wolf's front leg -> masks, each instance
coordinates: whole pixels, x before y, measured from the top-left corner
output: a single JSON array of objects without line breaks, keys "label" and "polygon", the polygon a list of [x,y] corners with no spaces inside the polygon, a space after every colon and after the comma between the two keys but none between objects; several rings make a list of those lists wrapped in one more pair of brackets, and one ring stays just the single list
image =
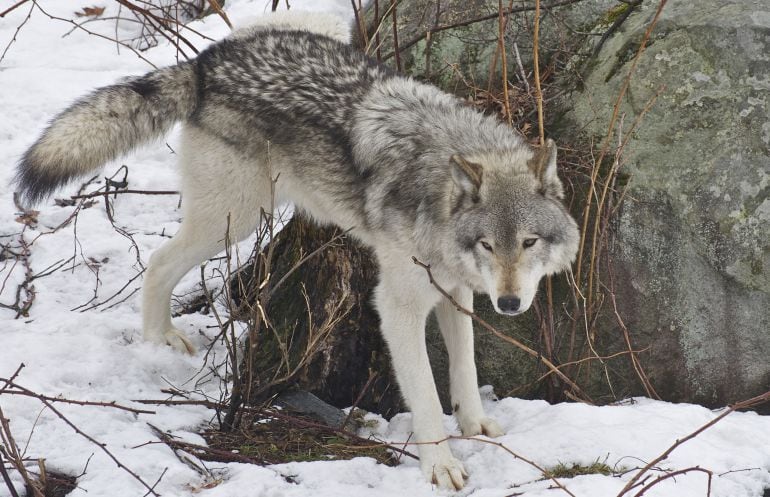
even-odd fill
[{"label": "wolf's front leg", "polygon": [[425,340],[425,325],[428,314],[437,301],[437,293],[421,284],[402,280],[397,285],[385,271],[376,290],[375,302],[381,319],[382,332],[389,349],[396,376],[403,396],[412,413],[413,421],[414,442],[418,443],[421,468],[426,477],[443,488],[458,489],[462,488],[467,475],[461,463],[453,457],[448,444],[442,422],[443,413],[437,393],[428,358]]},{"label": "wolf's front leg", "polygon": [[[464,436],[472,436],[482,434],[492,437],[503,435],[503,431],[494,419],[486,417],[482,407],[478,387],[474,353],[473,331],[471,318],[455,309],[448,299],[442,299],[436,307],[436,315],[442,335],[446,343],[450,366],[450,391],[453,411]],[[473,310],[473,294],[469,288],[458,288],[450,293],[459,305],[468,310]]]}]

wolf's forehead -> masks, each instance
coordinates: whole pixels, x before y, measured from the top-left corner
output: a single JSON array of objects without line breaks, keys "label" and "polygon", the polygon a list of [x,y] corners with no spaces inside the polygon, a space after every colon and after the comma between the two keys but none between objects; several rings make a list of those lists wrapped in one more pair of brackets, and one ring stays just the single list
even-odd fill
[{"label": "wolf's forehead", "polygon": [[520,188],[501,188],[496,191],[490,191],[490,196],[486,200],[490,215],[489,220],[490,227],[494,232],[499,243],[516,245],[518,236],[533,235],[547,236],[553,229],[558,214],[549,201],[536,191],[526,189],[522,191]]}]

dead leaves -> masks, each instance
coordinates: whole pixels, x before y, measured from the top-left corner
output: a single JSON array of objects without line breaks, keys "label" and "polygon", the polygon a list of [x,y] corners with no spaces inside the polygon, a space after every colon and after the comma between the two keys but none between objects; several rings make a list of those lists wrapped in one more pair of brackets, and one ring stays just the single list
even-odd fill
[{"label": "dead leaves", "polygon": [[19,223],[30,227],[34,227],[38,221],[37,216],[38,218],[39,211],[33,210],[24,210],[19,216],[15,218],[15,221]]},{"label": "dead leaves", "polygon": [[83,7],[81,11],[75,13],[76,16],[81,17],[97,17],[103,14],[105,7],[91,6],[93,7]]}]

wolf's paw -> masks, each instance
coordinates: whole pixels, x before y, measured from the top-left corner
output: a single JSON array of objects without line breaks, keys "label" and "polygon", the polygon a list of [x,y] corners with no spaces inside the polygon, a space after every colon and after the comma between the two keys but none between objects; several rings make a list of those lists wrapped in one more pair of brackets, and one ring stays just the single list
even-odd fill
[{"label": "wolf's paw", "polygon": [[460,425],[462,433],[465,436],[485,435],[491,438],[496,438],[503,435],[505,432],[494,419],[487,417],[483,417],[475,420],[470,420],[460,421]]},{"label": "wolf's paw", "polygon": [[462,489],[465,483],[465,479],[468,475],[460,461],[453,457],[448,447],[444,443],[437,445],[422,445],[419,450],[421,466],[423,473],[427,479],[442,489],[451,490],[458,490]]},{"label": "wolf's paw", "polygon": [[184,333],[174,328],[172,328],[164,332],[145,329],[144,334],[145,341],[151,342],[161,346],[166,345],[170,346],[175,350],[182,353],[186,353],[191,355],[195,354],[196,350],[195,346],[191,343]]},{"label": "wolf's paw", "polygon": [[174,329],[169,330],[164,333],[165,343],[174,349],[180,352],[192,355],[196,354],[196,348],[189,340],[184,333],[174,328]]}]

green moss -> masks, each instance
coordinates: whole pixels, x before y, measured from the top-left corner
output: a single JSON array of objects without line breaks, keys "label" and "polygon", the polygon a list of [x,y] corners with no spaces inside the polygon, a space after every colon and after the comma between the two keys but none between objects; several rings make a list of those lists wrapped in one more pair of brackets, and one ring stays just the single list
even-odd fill
[{"label": "green moss", "polygon": [[605,13],[599,21],[598,25],[608,26],[615,22],[620,16],[633,7],[631,4],[622,3],[609,9]]},{"label": "green moss", "polygon": [[547,478],[572,478],[577,476],[593,474],[612,475],[624,472],[626,468],[612,468],[605,463],[597,461],[589,465],[583,465],[576,463],[569,465],[561,463],[551,468],[546,469],[544,476]]}]

